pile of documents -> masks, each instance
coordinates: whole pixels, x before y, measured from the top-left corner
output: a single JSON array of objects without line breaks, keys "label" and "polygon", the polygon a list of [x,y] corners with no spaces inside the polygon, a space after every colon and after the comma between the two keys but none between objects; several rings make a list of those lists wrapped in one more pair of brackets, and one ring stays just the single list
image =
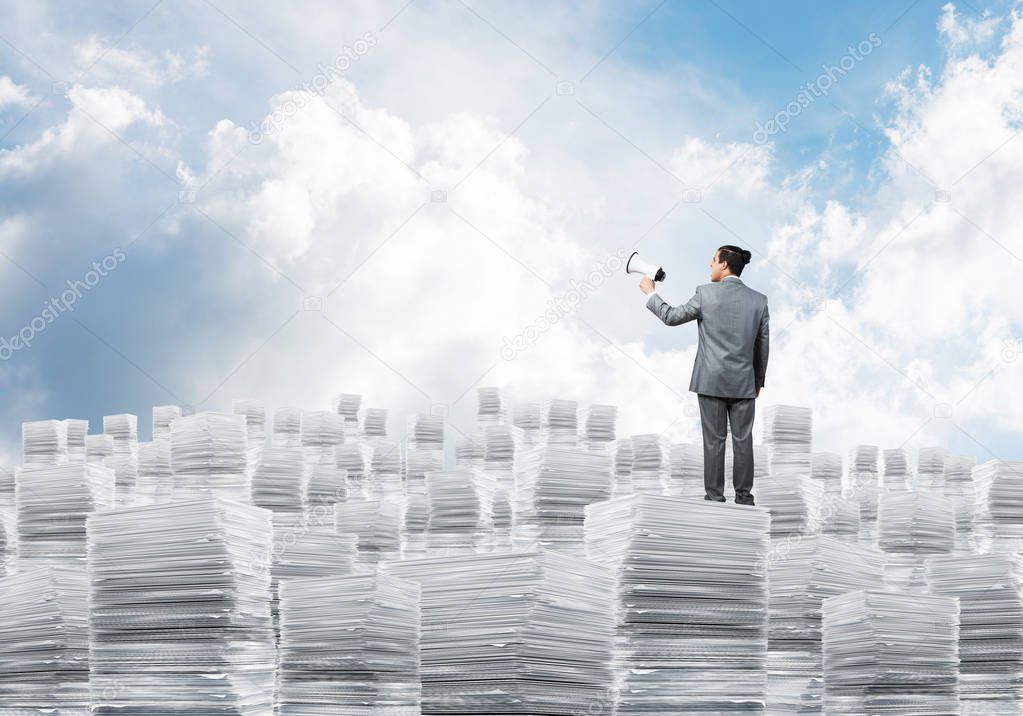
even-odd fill
[{"label": "pile of documents", "polygon": [[274,445],[264,450],[253,473],[251,487],[251,500],[253,505],[265,508],[275,512],[284,512],[299,515],[304,512],[305,502],[304,475],[304,455],[302,449],[297,447],[283,447]]},{"label": "pile of documents", "polygon": [[231,413],[203,412],[175,419],[171,424],[171,467],[174,473],[175,493],[186,497],[201,491],[245,503],[250,501],[250,481],[246,471],[247,455],[245,417]]},{"label": "pile of documents", "polygon": [[419,588],[415,583],[388,575],[367,574],[288,580],[281,587],[281,632],[278,709],[279,716],[335,716],[339,714],[395,714],[417,716],[420,712],[420,621]]},{"label": "pile of documents", "polygon": [[427,543],[430,554],[461,554],[478,552],[490,541],[492,534],[492,505],[495,485],[493,479],[485,473],[469,469],[458,468],[451,470],[427,471],[425,479],[428,510],[427,527]]},{"label": "pile of documents", "polygon": [[669,457],[669,447],[661,436],[657,434],[642,434],[632,436],[632,453],[633,459],[630,473],[632,492],[636,493],[656,495],[668,495],[668,477],[670,472]]},{"label": "pile of documents", "polygon": [[128,507],[94,513],[88,521],[89,573],[91,580],[91,679],[94,713],[106,716],[172,713],[251,715],[271,713],[274,682],[274,648],[270,609],[270,573],[264,566],[271,548],[271,519],[268,511],[209,496],[198,499],[143,507]]},{"label": "pile of documents", "polygon": [[421,590],[421,653],[422,711],[426,714],[579,714],[611,716],[614,698],[611,664],[613,629],[612,599],[614,588],[610,573],[590,562],[553,553],[508,553],[432,558],[383,564],[383,572],[419,583]]},{"label": "pile of documents", "polygon": [[586,538],[588,559],[611,569],[615,577],[616,621],[616,686],[620,694],[618,714],[708,712],[758,712],[764,710],[767,682],[769,512],[763,508],[684,498],[632,494],[586,507]]},{"label": "pile of documents", "polygon": [[830,716],[863,716],[867,714],[917,715],[959,714],[958,674],[959,604],[956,598],[872,590],[851,592],[825,599],[823,610],[823,657],[825,681],[824,710]]},{"label": "pile of documents", "polygon": [[578,439],[578,405],[576,401],[572,400],[553,398],[542,403],[542,439],[549,444],[575,445]]},{"label": "pile of documents", "polygon": [[90,514],[114,506],[115,474],[110,468],[84,462],[53,464],[37,464],[18,468],[15,474],[18,542],[17,548],[19,560],[83,559],[86,555],[86,520]]},{"label": "pile of documents", "polygon": [[928,489],[940,492],[944,489],[945,481],[945,469],[946,449],[940,446],[925,446],[918,449],[917,470],[915,485],[916,489]]},{"label": "pile of documents", "polygon": [[975,537],[978,549],[983,552],[1023,550],[1023,461],[996,460],[988,461],[975,467],[972,473],[976,494]]},{"label": "pile of documents", "polygon": [[590,404],[586,412],[583,424],[583,439],[592,446],[597,446],[613,442],[616,438],[617,405]]},{"label": "pile of documents", "polygon": [[1018,713],[1023,699],[1023,557],[1017,553],[994,553],[983,555],[935,557],[927,560],[927,583],[932,593],[948,597],[958,597],[960,608],[959,654],[960,664],[960,695],[965,713],[1007,714]]},{"label": "pile of documents", "polygon": [[903,493],[885,493],[881,500],[879,519],[878,545],[888,556],[885,579],[889,587],[907,591],[925,589],[923,568],[926,557],[953,553],[955,542],[955,507],[949,499],[926,491]]},{"label": "pile of documents", "polygon": [[888,491],[905,491],[913,487],[912,481],[913,477],[910,473],[910,466],[907,451],[902,447],[883,450],[884,467],[883,480],[883,487]]},{"label": "pile of documents", "polygon": [[974,525],[976,506],[976,493],[973,482],[972,473],[977,459],[973,456],[947,454],[945,460],[944,494],[953,502],[956,512],[956,553],[969,554],[975,552]]},{"label": "pile of documents", "polygon": [[823,673],[821,642],[822,603],[824,599],[850,591],[874,587],[883,580],[885,556],[879,550],[845,543],[831,537],[822,536],[790,539],[773,547],[769,573],[770,593],[770,620],[768,665],[770,689],[768,711],[773,714],[790,713],[795,714],[822,713]]},{"label": "pile of documents", "polygon": [[586,505],[611,498],[612,482],[611,456],[605,452],[593,452],[583,448],[564,445],[550,445],[532,449],[520,460],[521,466],[517,474],[516,533],[523,541],[534,540],[542,547],[571,553],[581,557],[585,555],[584,522]]},{"label": "pile of documents", "polygon": [[402,552],[402,526],[404,519],[404,507],[401,499],[392,496],[378,499],[350,500],[335,505],[335,530],[341,534],[351,534],[357,537],[360,562],[371,565],[383,560],[400,559]]},{"label": "pile of documents", "polygon": [[68,461],[68,427],[66,421],[54,420],[43,420],[22,423],[22,465],[55,464]]},{"label": "pile of documents", "polygon": [[[669,471],[668,492],[671,496],[701,497],[705,494],[703,449],[701,444],[689,442],[671,444],[669,455],[670,467]],[[726,475],[726,483],[730,477]]]},{"label": "pile of documents", "polygon": [[841,497],[843,492],[842,481],[843,472],[842,459],[840,454],[829,452],[816,452],[811,454],[811,478],[822,486],[825,498],[830,499]]},{"label": "pile of documents", "polygon": [[16,574],[0,578],[0,672],[0,709],[6,714],[54,714],[84,716],[90,714],[89,619],[89,585],[87,572],[80,568],[23,566]]},{"label": "pile of documents", "polygon": [[771,405],[766,408],[763,431],[763,441],[768,450],[771,477],[790,476],[810,476],[812,468],[811,462],[812,446],[812,409],[807,407],[786,405]]}]

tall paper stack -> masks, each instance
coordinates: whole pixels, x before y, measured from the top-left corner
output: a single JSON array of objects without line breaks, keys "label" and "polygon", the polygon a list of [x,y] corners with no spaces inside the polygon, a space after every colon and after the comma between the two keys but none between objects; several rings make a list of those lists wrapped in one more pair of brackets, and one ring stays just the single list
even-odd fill
[{"label": "tall paper stack", "polygon": [[765,706],[768,623],[768,563],[770,515],[764,508],[683,498],[633,494],[586,507],[586,538],[588,559],[611,569],[615,576],[616,620],[616,686],[621,694],[617,714],[741,711],[761,712]]},{"label": "tall paper stack", "polygon": [[22,423],[22,465],[37,465],[58,464],[68,461],[68,426],[65,421],[55,420],[42,420]]},{"label": "tall paper stack", "polygon": [[981,552],[1004,551],[1020,551],[1023,547],[1023,461],[991,460],[973,468],[972,474],[976,492],[975,540]]},{"label": "tall paper stack", "polygon": [[882,498],[880,510],[878,546],[888,554],[885,580],[888,587],[906,590],[919,590],[925,588],[923,568],[925,559],[932,556],[950,554],[953,550],[955,542],[955,506],[944,497],[926,492],[886,493]]},{"label": "tall paper stack", "polygon": [[823,610],[823,642],[825,685],[824,709],[829,716],[862,716],[866,714],[918,715],[959,714],[958,674],[959,604],[956,598],[871,590],[853,592],[825,599]]},{"label": "tall paper stack", "polygon": [[517,489],[516,536],[524,544],[536,540],[544,549],[553,549],[581,556],[585,555],[584,522],[586,505],[611,498],[612,479],[610,455],[602,452],[593,452],[581,447],[553,445],[534,448],[524,456],[516,478]]},{"label": "tall paper stack", "polygon": [[940,493],[944,490],[945,480],[945,467],[946,451],[944,447],[938,446],[925,446],[918,449],[916,484],[916,489],[929,489]]},{"label": "tall paper stack", "polygon": [[416,716],[420,714],[420,677],[419,670],[420,624],[419,588],[415,583],[390,576],[370,574],[289,580],[281,588],[281,617],[280,684],[277,713],[281,716],[395,715]]},{"label": "tall paper stack", "polygon": [[901,447],[883,450],[884,465],[883,484],[884,489],[889,492],[901,492],[909,490],[913,485],[913,476],[910,469],[910,462],[906,449]]},{"label": "tall paper stack", "polygon": [[199,493],[207,493],[245,503],[250,503],[250,479],[246,471],[247,462],[245,417],[229,413],[203,412],[175,419],[171,424],[171,467],[174,472],[175,495],[187,500]]},{"label": "tall paper stack", "polygon": [[542,440],[548,444],[575,445],[578,441],[578,406],[577,401],[565,399],[553,398],[542,402]]},{"label": "tall paper stack", "polygon": [[271,548],[270,512],[227,500],[206,498],[152,506],[122,508],[93,514],[88,523],[91,594],[92,673],[93,713],[102,715],[179,713],[239,716],[271,714],[274,682],[274,650],[270,611],[270,575],[264,566]]},{"label": "tall paper stack", "polygon": [[877,549],[848,544],[830,536],[797,538],[775,546],[772,552],[769,575],[770,590],[769,675],[769,712],[773,714],[794,714],[821,713],[823,668],[821,645],[822,603],[824,599],[858,589],[870,588],[881,582],[884,574],[885,555]]},{"label": "tall paper stack", "polygon": [[1023,700],[1023,555],[1008,553],[930,558],[927,562],[927,583],[934,594],[959,598],[961,619],[959,639],[960,676],[960,693],[964,714],[1018,714]]},{"label": "tall paper stack", "polygon": [[31,567],[22,569],[17,574],[0,579],[0,682],[0,711],[6,714],[54,714],[84,716],[90,713],[89,670],[88,577],[84,570],[59,567],[42,568]]},{"label": "tall paper stack", "polygon": [[693,443],[676,443],[670,447],[670,474],[668,488],[668,493],[673,496],[692,497],[701,497],[705,494],[703,449],[701,444]]},{"label": "tall paper stack", "polygon": [[613,584],[609,572],[591,563],[553,553],[508,553],[414,560],[384,564],[384,572],[420,583],[422,594],[421,678],[423,689],[423,714],[588,714],[610,716],[613,705],[611,654],[613,633],[612,601]]},{"label": "tall paper stack", "polygon": [[138,443],[137,416],[130,414],[117,414],[103,417],[103,432],[113,437],[113,451],[106,461],[106,466],[114,469],[116,486],[115,501],[117,505],[129,505],[134,502],[138,470],[138,460],[137,447]]},{"label": "tall paper stack", "polygon": [[91,513],[112,507],[114,503],[115,479],[114,472],[108,468],[88,463],[77,462],[51,465],[39,464],[16,469],[16,489],[18,544],[18,552],[20,560],[57,560],[65,564],[72,560],[82,560],[86,555],[86,520]]},{"label": "tall paper stack", "polygon": [[956,516],[956,553],[969,554],[975,552],[974,525],[976,506],[976,494],[971,473],[976,463],[976,457],[950,454],[945,457],[945,467],[944,494],[955,504]]}]

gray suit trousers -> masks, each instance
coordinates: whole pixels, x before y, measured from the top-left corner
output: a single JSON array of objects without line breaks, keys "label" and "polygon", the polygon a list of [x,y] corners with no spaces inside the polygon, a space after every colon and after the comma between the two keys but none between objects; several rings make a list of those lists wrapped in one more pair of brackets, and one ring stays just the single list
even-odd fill
[{"label": "gray suit trousers", "polygon": [[705,499],[724,503],[725,444],[729,422],[731,427],[733,450],[733,481],[736,503],[754,505],[752,492],[754,468],[752,431],[754,420],[755,398],[731,398],[698,394],[702,428],[704,451]]}]

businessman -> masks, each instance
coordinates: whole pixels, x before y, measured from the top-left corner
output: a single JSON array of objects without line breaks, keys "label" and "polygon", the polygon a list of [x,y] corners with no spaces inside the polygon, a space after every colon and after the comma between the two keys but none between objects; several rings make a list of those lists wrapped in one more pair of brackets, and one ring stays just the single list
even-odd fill
[{"label": "businessman", "polygon": [[731,427],[734,454],[733,477],[736,504],[753,505],[753,453],[752,434],[755,401],[764,385],[768,360],[769,318],[766,296],[746,286],[739,277],[751,258],[750,251],[726,244],[716,251],[710,264],[711,283],[698,286],[692,298],[683,305],[672,307],[656,293],[653,279],[643,277],[639,287],[648,297],[646,306],[669,327],[697,320],[699,341],[689,389],[698,394],[704,447],[705,500],[724,502],[724,457],[728,423]]}]

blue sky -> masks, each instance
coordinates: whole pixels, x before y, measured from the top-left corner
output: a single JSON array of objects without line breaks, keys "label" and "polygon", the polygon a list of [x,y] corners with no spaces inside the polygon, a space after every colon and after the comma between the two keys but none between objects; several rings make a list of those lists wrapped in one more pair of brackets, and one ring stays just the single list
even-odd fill
[{"label": "blue sky", "polygon": [[[710,252],[720,243],[748,244],[757,256],[743,278],[770,296],[777,336],[764,403],[811,404],[818,419],[816,446],[844,453],[858,441],[890,447],[941,444],[979,457],[1017,457],[1023,408],[998,416],[991,403],[1020,383],[1018,364],[997,357],[1022,334],[1011,306],[1018,282],[1010,206],[987,182],[1011,182],[1020,165],[1013,137],[1021,90],[1011,71],[1017,27],[1012,4],[684,2],[627,4],[400,3],[299,3],[277,10],[235,2],[107,3],[67,14],[60,4],[7,5],[0,28],[0,270],[3,276],[0,336],[15,336],[70,282],[119,246],[126,260],[1,366],[0,443],[15,464],[20,420],[86,416],[97,431],[104,413],[135,412],[147,437],[151,405],[174,403],[224,410],[234,397],[323,409],[338,391],[364,393],[367,404],[393,408],[392,429],[399,434],[405,411],[446,410],[455,435],[471,430],[476,385],[516,385],[523,396],[557,396],[622,405],[622,432],[662,432],[678,440],[697,436],[688,385],[696,330],[667,330],[646,313],[632,279],[610,275],[524,354],[504,361],[499,347],[620,247],[639,248],[670,268],[664,296],[678,303],[705,277]],[[871,32],[881,41],[827,92],[764,144],[752,133]],[[244,133],[290,99],[301,103],[305,85],[367,33],[374,40],[326,91],[255,146]],[[944,181],[952,202],[934,200]],[[429,201],[436,189],[448,192],[445,203]],[[818,300],[837,293],[824,315]]]}]

